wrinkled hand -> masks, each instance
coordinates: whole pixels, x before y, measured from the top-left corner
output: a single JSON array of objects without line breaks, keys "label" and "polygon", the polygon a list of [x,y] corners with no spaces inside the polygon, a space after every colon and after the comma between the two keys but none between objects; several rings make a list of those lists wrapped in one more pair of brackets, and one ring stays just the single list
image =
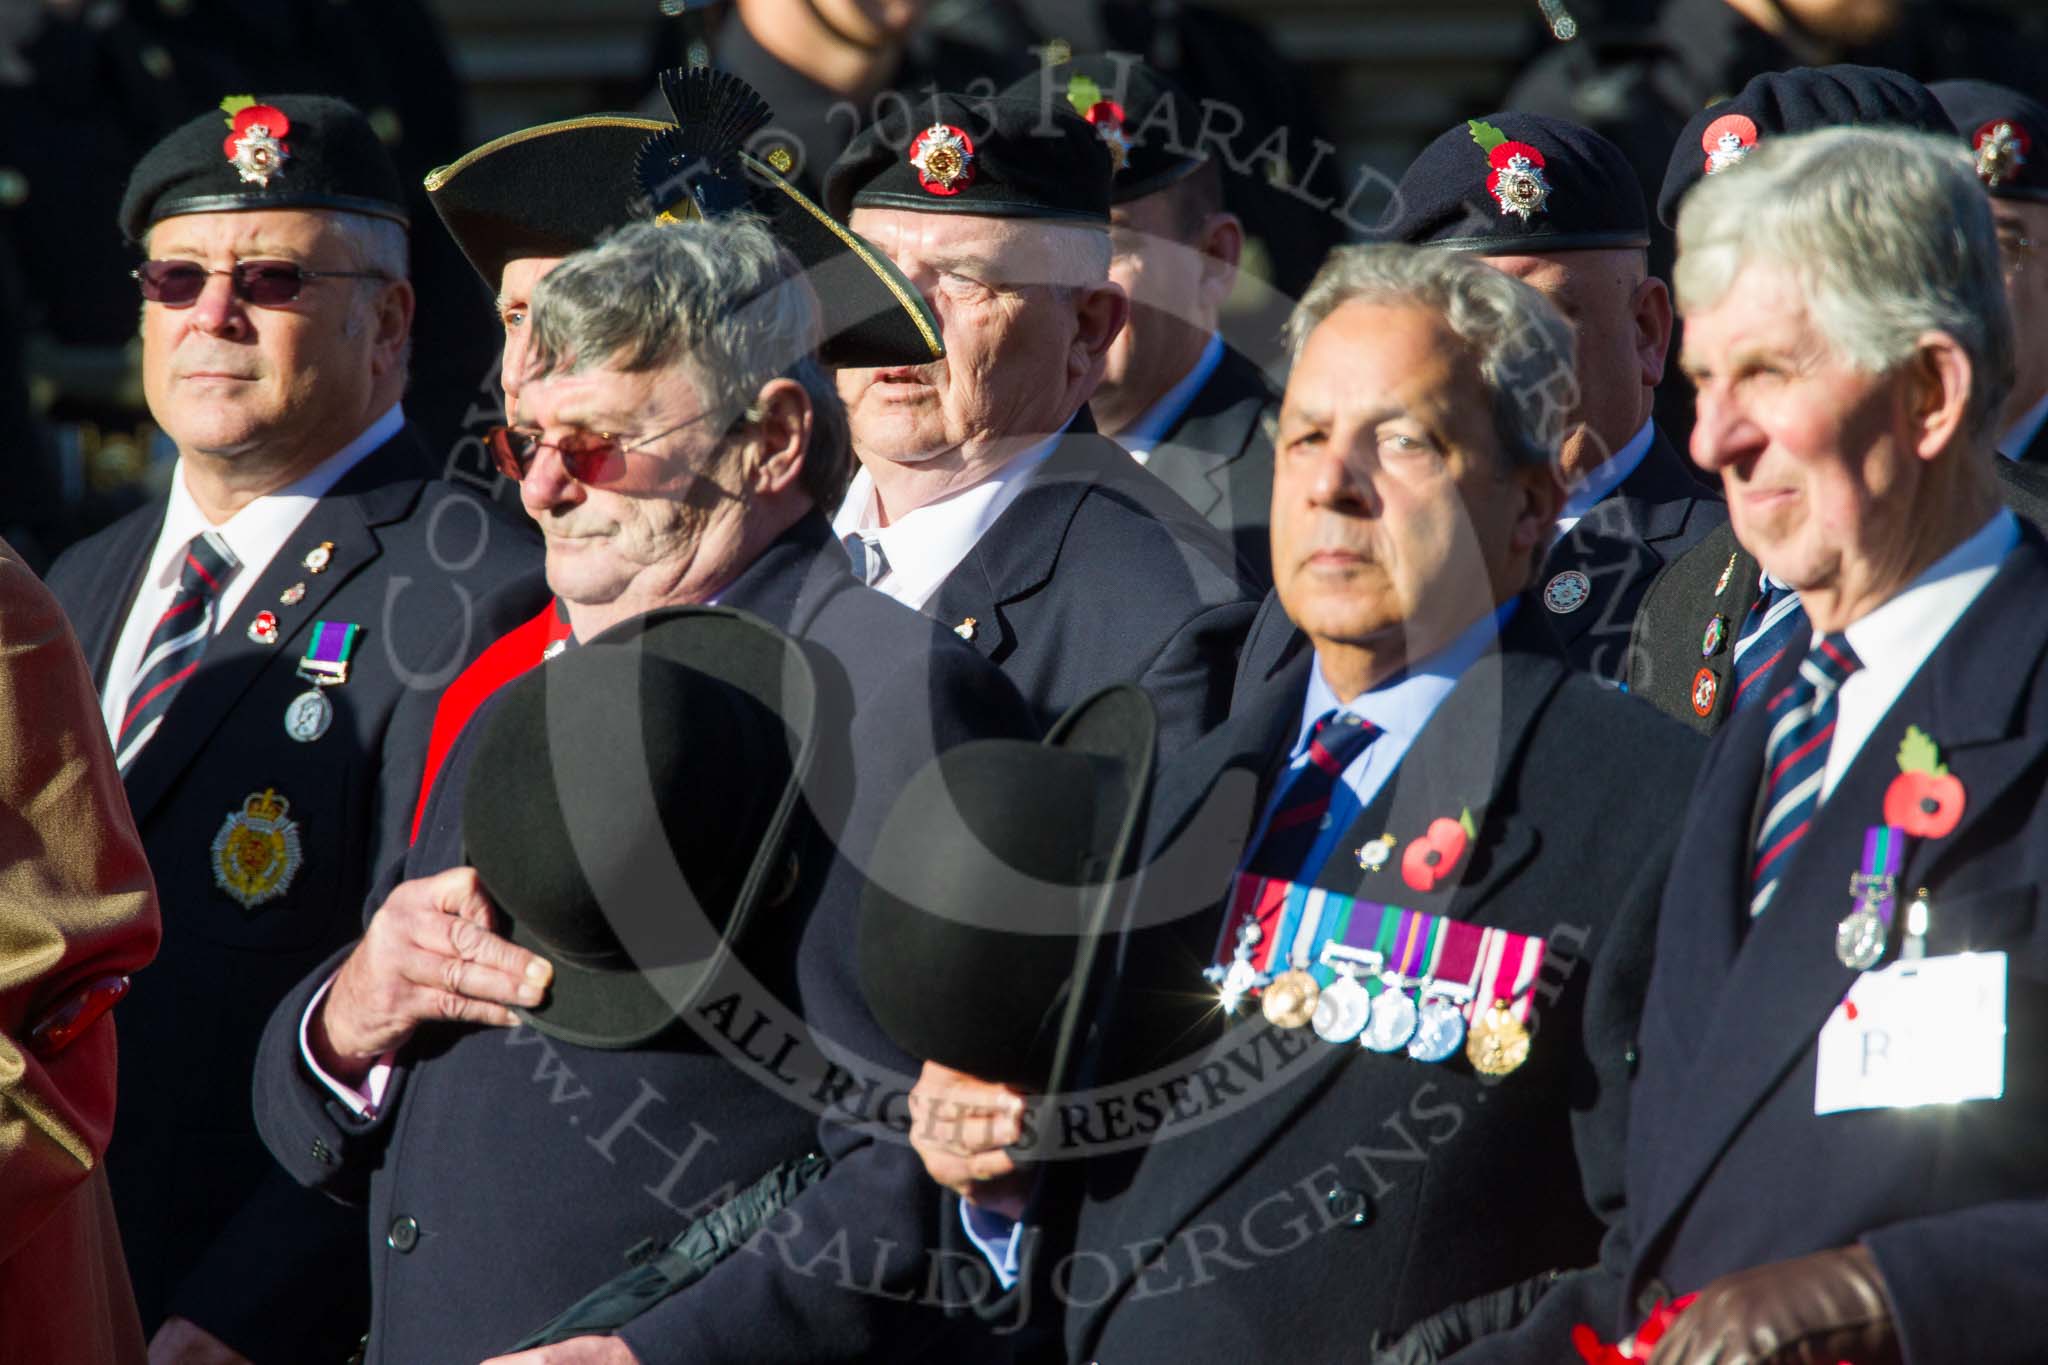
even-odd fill
[{"label": "wrinkled hand", "polygon": [[1901,1354],[1881,1273],[1868,1250],[1858,1245],[1732,1273],[1709,1284],[1673,1323],[1649,1359],[1653,1365],[1900,1365]]},{"label": "wrinkled hand", "polygon": [[148,1365],[253,1365],[247,1359],[188,1319],[173,1316],[165,1319],[150,1342],[148,1349]]},{"label": "wrinkled hand", "polygon": [[359,1082],[377,1058],[400,1047],[421,1023],[440,1020],[507,1026],[518,1022],[509,1005],[538,1005],[553,974],[550,963],[493,932],[494,911],[473,869],[462,867],[399,885],[376,912],[362,940],[343,964],[307,1034],[317,1060],[344,1081]]},{"label": "wrinkled hand", "polygon": [[481,1365],[639,1365],[639,1359],[622,1340],[610,1336],[583,1336],[507,1356],[500,1356],[484,1361]]},{"label": "wrinkled hand", "polygon": [[1029,1197],[1033,1176],[1020,1170],[1006,1147],[1021,1140],[1025,1096],[1007,1086],[986,1082],[927,1060],[909,1098],[912,1121],[911,1142],[933,1180],[967,1201],[1020,1221]]}]

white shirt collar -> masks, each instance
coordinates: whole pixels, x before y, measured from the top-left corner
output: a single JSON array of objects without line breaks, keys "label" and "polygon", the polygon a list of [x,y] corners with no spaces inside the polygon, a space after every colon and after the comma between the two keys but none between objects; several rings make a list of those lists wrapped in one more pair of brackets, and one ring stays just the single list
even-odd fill
[{"label": "white shirt collar", "polygon": [[1555,539],[1561,540],[1572,531],[1578,521],[1637,470],[1646,456],[1654,439],[1654,421],[1647,419],[1636,434],[1619,450],[1588,472],[1576,488],[1569,493],[1558,515]]},{"label": "white shirt collar", "polygon": [[1224,344],[1221,335],[1213,332],[1190,371],[1115,438],[1142,464],[1147,463],[1154,448],[1185,412],[1201,388],[1213,375],[1223,358]]},{"label": "white shirt collar", "polygon": [[888,568],[872,586],[898,601],[920,610],[1027,485],[1030,475],[1045,461],[1066,429],[1015,455],[998,470],[976,483],[911,511],[883,528],[873,482],[865,466],[855,475],[832,525],[841,539],[852,533],[880,546]]},{"label": "white shirt collar", "polygon": [[2048,422],[2048,393],[2044,393],[2040,400],[2008,430],[1998,443],[1999,453],[2009,459],[2017,460],[2021,458],[2044,424]]}]

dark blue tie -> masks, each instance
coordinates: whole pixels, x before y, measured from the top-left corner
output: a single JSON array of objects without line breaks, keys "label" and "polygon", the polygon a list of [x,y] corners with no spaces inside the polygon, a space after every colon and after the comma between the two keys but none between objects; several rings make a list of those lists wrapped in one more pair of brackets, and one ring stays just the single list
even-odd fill
[{"label": "dark blue tie", "polygon": [[1306,860],[1321,833],[1339,776],[1381,732],[1379,728],[1347,711],[1331,710],[1315,721],[1307,753],[1308,761],[1289,773],[1258,846],[1246,862],[1247,870],[1259,876],[1296,879],[1302,876]]},{"label": "dark blue tie", "polygon": [[1838,633],[1823,637],[1802,661],[1796,678],[1767,701],[1771,727],[1767,743],[1763,807],[1754,844],[1750,908],[1751,917],[1761,914],[1770,903],[1793,851],[1806,834],[1820,802],[1823,779],[1837,715],[1836,697],[1843,680],[1862,666],[1844,634]]},{"label": "dark blue tie", "polygon": [[1732,710],[1741,711],[1763,699],[1764,680],[1782,656],[1791,639],[1807,622],[1795,590],[1765,574],[1760,583],[1760,594],[1746,619],[1732,654],[1735,688]]},{"label": "dark blue tie", "polygon": [[152,723],[160,719],[197,667],[211,637],[219,594],[239,566],[230,549],[213,531],[196,536],[186,550],[172,602],[151,630],[115,743],[118,764],[124,771],[152,732]]}]

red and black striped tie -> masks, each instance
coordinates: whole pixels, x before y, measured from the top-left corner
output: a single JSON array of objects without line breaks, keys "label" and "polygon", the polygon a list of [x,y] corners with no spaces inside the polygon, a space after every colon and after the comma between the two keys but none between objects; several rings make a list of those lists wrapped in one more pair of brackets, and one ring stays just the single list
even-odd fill
[{"label": "red and black striped tie", "polygon": [[115,743],[118,765],[124,772],[150,736],[186,680],[196,671],[212,634],[219,595],[240,564],[218,534],[208,531],[194,538],[186,550],[173,600],[151,630]]},{"label": "red and black striped tie", "polygon": [[1376,725],[1350,713],[1332,709],[1315,722],[1305,762],[1290,773],[1259,844],[1246,863],[1247,870],[1260,876],[1299,880],[1304,874],[1306,861],[1322,832],[1338,778],[1381,732]]}]

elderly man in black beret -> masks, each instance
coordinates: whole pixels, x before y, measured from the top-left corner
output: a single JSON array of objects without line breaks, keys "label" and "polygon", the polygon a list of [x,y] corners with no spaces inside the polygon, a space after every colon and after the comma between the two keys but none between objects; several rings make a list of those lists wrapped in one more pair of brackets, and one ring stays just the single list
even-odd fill
[{"label": "elderly man in black beret", "polygon": [[1666,284],[1648,273],[1649,223],[1641,190],[1621,150],[1597,134],[1559,118],[1503,111],[1460,123],[1431,142],[1401,177],[1381,238],[1468,253],[1542,291],[1574,325],[1578,388],[1561,464],[1569,492],[1542,570],[1541,604],[1576,665],[1613,682],[1628,682],[1630,632],[1639,605],[1662,569],[1727,519],[1725,512],[1652,420],[1652,404],[1673,327]]},{"label": "elderly man in black beret", "polygon": [[[624,1033],[561,1028],[550,983],[586,975],[595,953],[521,938],[468,860],[506,832],[466,826],[474,755],[490,711],[465,728],[436,783],[400,884],[381,887],[365,935],[310,975],[273,1016],[259,1065],[258,1114],[272,1151],[304,1183],[370,1206],[377,1295],[368,1359],[392,1364],[496,1358],[618,1272],[643,1238],[654,1246],[813,1152],[832,1169],[790,1206],[773,1239],[727,1261],[618,1331],[512,1354],[519,1363],[875,1360],[946,1326],[921,1299],[937,1202],[896,1134],[915,1066],[882,1039],[852,984],[854,916],[866,848],[901,783],[934,754],[972,735],[1030,735],[1028,710],[1001,674],[942,627],[857,584],[821,510],[843,487],[850,458],[837,397],[814,359],[819,309],[797,265],[757,223],[637,224],[550,270],[534,294],[534,348],[513,418],[493,443],[546,539],[548,577],[578,642],[608,646],[666,607],[712,603],[796,638],[818,680],[818,752],[804,804],[832,845],[800,850],[757,954],[743,955],[756,980]],[[582,647],[497,695],[560,676],[549,705],[606,709],[631,699],[577,692]],[[756,802],[768,775],[735,757],[689,778],[729,789],[735,806]],[[631,808],[600,781],[560,798],[599,822]],[[517,812],[519,795],[491,790],[498,812]],[[671,709],[665,725],[722,723]],[[624,908],[660,920],[665,899]]]},{"label": "elderly man in black beret", "polygon": [[948,356],[931,364],[839,371],[860,468],[834,521],[861,576],[883,592],[940,620],[1002,667],[1046,721],[1109,682],[1138,682],[1155,699],[1168,748],[1188,742],[1223,718],[1237,649],[1254,608],[1228,542],[1120,447],[1098,434],[1087,405],[1129,309],[1122,290],[1108,281],[1111,155],[1099,132],[1068,107],[940,94],[918,105],[920,121],[906,142],[879,124],[858,135],[827,179],[827,208],[887,253],[939,316]]},{"label": "elderly man in black beret", "polygon": [[247,1108],[250,1070],[263,1019],[300,976],[355,934],[372,874],[405,849],[403,814],[420,773],[421,749],[394,719],[407,695],[438,688],[484,643],[471,605],[535,562],[530,536],[435,475],[440,462],[407,424],[402,400],[413,310],[404,194],[385,150],[360,112],[326,96],[232,97],[173,132],[136,165],[122,201],[120,228],[148,257],[139,263],[143,384],[153,418],[179,451],[168,494],[62,556],[49,576],[93,668],[125,786],[173,932],[127,1004],[117,1143],[107,1163],[142,1316],[157,1360],[302,1360],[344,1357],[361,1334],[368,1290],[359,1268],[360,1216],[296,1187],[264,1157]]}]

